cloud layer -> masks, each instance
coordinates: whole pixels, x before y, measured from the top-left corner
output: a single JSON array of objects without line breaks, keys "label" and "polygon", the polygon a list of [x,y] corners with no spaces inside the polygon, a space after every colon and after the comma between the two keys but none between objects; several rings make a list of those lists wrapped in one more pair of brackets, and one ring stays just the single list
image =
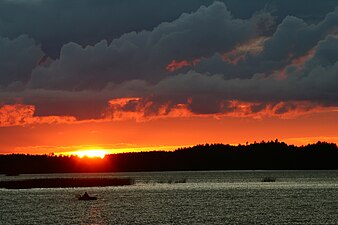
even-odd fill
[{"label": "cloud layer", "polygon": [[[338,106],[338,11],[333,8],[330,2],[314,9],[313,17],[303,17],[274,15],[273,7],[257,8],[259,4],[249,7],[257,12],[235,16],[223,2],[216,2],[198,8],[194,3],[184,5],[179,9],[172,7],[170,16],[177,15],[176,19],[164,16],[155,16],[157,24],[145,21],[137,27],[135,24],[119,28],[116,21],[112,21],[111,30],[105,27],[100,34],[95,26],[97,19],[90,17],[97,14],[96,10],[108,3],[103,1],[102,5],[97,3],[88,17],[75,16],[91,33],[84,34],[86,28],[78,27],[78,32],[66,26],[46,26],[42,20],[37,26],[41,28],[47,27],[57,34],[55,42],[42,31],[33,32],[30,26],[24,31],[19,19],[14,22],[15,27],[9,27],[7,23],[0,19],[0,27],[4,28],[0,34],[0,83],[0,126],[21,125],[50,121],[59,122],[72,122],[76,120],[97,119],[113,120],[134,119],[142,121],[153,118],[212,115],[217,116],[253,117],[272,116],[288,117],[314,111],[331,110]],[[64,7],[55,0],[26,2],[16,1],[0,2],[5,7],[17,7],[25,12],[30,9],[55,6]],[[80,1],[78,11],[89,10],[90,2]],[[124,3],[113,0],[119,10],[125,7]],[[60,54],[56,54],[58,47],[51,47],[44,42],[48,39],[50,44],[58,45]],[[229,0],[228,4],[236,11],[235,3]],[[103,18],[109,10],[117,10],[110,8],[100,14]],[[70,19],[64,10],[63,20]],[[163,22],[163,18],[170,18],[169,22]],[[153,2],[151,7],[158,7],[157,3]],[[192,8],[193,12],[181,13]],[[331,7],[331,12],[324,11]],[[46,20],[51,21],[47,14]]]}]

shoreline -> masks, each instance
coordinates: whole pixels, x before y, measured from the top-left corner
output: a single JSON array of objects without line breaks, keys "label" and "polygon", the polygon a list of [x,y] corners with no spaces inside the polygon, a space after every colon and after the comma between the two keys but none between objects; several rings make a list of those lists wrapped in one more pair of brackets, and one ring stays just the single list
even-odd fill
[{"label": "shoreline", "polygon": [[11,180],[0,181],[0,188],[11,189],[20,189],[43,188],[60,188],[81,187],[96,187],[119,186],[133,185],[135,180],[128,178],[39,178],[37,179]]}]

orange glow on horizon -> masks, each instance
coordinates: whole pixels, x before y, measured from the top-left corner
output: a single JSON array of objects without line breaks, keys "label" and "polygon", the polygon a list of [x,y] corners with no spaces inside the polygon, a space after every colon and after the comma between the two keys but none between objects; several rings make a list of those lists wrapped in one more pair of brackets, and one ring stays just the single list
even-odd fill
[{"label": "orange glow on horizon", "polygon": [[71,155],[75,155],[81,158],[85,157],[94,158],[99,158],[103,159],[108,152],[106,150],[102,149],[90,149],[88,150],[79,150],[74,152],[70,152],[73,154]]},{"label": "orange glow on horizon", "polygon": [[[76,155],[75,151],[96,150],[103,150],[108,154],[128,152],[151,151],[161,150],[168,151],[174,150],[180,147],[191,146],[198,144],[213,143],[235,144],[258,141],[267,141],[276,139],[291,144],[299,145],[321,141],[325,141],[338,143],[337,121],[338,111],[334,108],[312,108],[309,113],[302,112],[305,106],[295,108],[301,112],[302,116],[294,116],[290,114],[285,118],[270,116],[269,110],[260,117],[256,119],[251,116],[253,110],[244,102],[234,102],[231,107],[244,114],[244,116],[196,116],[164,117],[160,119],[138,122],[134,120],[125,120],[115,121],[109,120],[100,122],[90,121],[79,123],[67,123],[37,124],[33,126],[0,127],[0,154],[20,153],[25,154],[46,154],[53,153],[57,155]],[[275,105],[272,111],[279,110],[283,106]],[[287,110],[295,111],[294,107],[283,107]]]},{"label": "orange glow on horizon", "polygon": [[[60,155],[71,156],[71,155],[80,157],[81,158],[85,157],[94,158],[104,158],[106,154],[107,155],[111,154],[130,153],[144,152],[159,151],[172,151],[185,147],[190,147],[194,145],[185,145],[181,146],[141,146],[127,147],[127,146],[115,148],[103,149],[93,149],[96,148],[90,149],[80,150],[74,151],[58,152],[52,153],[56,155]],[[64,147],[67,148],[74,148],[74,146],[72,147]],[[46,149],[41,149],[42,151],[46,151]],[[22,149],[23,151],[27,150],[26,149]]]}]

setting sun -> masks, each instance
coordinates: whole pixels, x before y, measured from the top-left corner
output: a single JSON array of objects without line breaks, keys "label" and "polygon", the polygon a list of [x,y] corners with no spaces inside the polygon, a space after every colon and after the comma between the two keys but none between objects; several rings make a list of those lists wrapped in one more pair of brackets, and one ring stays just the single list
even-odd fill
[{"label": "setting sun", "polygon": [[78,156],[82,158],[83,157],[89,157],[93,158],[95,157],[104,158],[106,154],[107,154],[109,153],[105,150],[101,149],[92,149],[88,150],[79,150],[73,153],[73,154]]}]

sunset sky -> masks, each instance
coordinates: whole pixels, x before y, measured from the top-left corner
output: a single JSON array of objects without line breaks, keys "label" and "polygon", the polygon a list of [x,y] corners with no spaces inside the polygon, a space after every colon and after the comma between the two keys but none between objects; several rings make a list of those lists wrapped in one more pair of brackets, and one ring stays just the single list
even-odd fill
[{"label": "sunset sky", "polygon": [[244,144],[248,142],[279,139],[290,144],[302,145],[319,141],[338,142],[338,0],[315,1],[301,0],[225,0],[221,1],[203,0],[72,0],[0,0],[0,153],[28,153],[32,154],[67,153],[80,150],[106,150],[111,153],[129,151],[172,150],[182,146],[210,143]]}]

